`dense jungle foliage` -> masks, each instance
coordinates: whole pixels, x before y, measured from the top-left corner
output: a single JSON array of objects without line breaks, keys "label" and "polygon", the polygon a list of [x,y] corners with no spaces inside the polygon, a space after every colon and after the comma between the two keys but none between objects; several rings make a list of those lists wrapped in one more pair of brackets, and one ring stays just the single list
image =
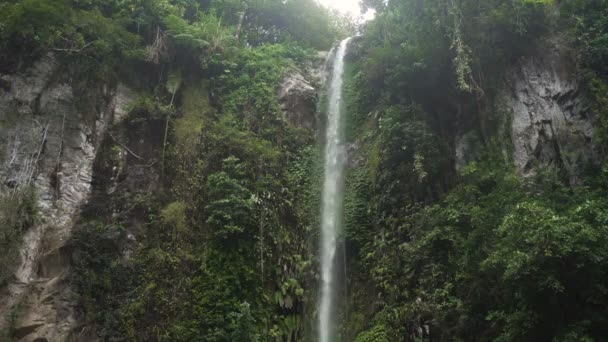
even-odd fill
[{"label": "dense jungle foliage", "polygon": [[[0,3],[0,73],[19,72],[50,52],[63,62],[76,83],[84,87],[106,82],[125,82],[139,92],[125,122],[112,128],[96,160],[93,196],[81,214],[72,239],[72,281],[86,326],[102,341],[314,341],[318,277],[316,251],[323,142],[314,131],[289,124],[283,119],[276,92],[283,77],[292,70],[307,70],[318,54],[356,31],[352,22],[310,0],[7,0]],[[521,58],[539,53],[545,41],[556,40],[576,51],[584,93],[597,117],[597,134],[603,152],[608,146],[608,0],[362,0],[363,6],[375,9],[377,18],[361,26],[348,51],[345,94],[348,140],[357,147],[346,178],[344,241],[347,248],[347,293],[341,306],[341,340],[362,342],[403,341],[602,341],[608,337],[608,165],[591,168],[580,184],[570,185],[558,169],[540,169],[533,178],[519,178],[513,165],[504,111],[493,101],[505,72]],[[35,196],[29,189],[18,195],[0,197],[0,260],[0,281],[9,275],[2,271],[14,263],[19,235],[36,221]],[[454,166],[454,133],[467,126],[480,132],[479,157],[458,171]],[[135,149],[126,153],[123,143]]]},{"label": "dense jungle foliage", "polygon": [[[600,123],[597,132],[603,152],[606,147],[606,50],[608,1],[372,1],[364,2],[378,11],[377,19],[367,24],[363,35],[351,49],[347,90],[350,140],[360,145],[363,163],[351,169],[347,180],[345,237],[351,253],[350,293],[343,334],[359,341],[431,340],[436,341],[601,341],[607,337],[606,279],[608,267],[606,191],[608,184],[604,167],[593,167],[579,186],[570,186],[558,168],[539,169],[535,178],[518,178],[512,163],[507,115],[494,100],[504,73],[521,57],[534,56],[546,41],[559,41],[576,49],[586,93]],[[474,142],[481,151],[477,159],[457,171],[453,167],[454,133],[471,126],[482,138]]]},{"label": "dense jungle foliage", "polygon": [[[317,62],[317,50],[328,51],[334,42],[352,33],[352,23],[343,16],[325,9],[312,0],[176,0],[113,1],[27,0],[0,3],[0,72],[9,73],[27,69],[37,59],[51,53],[63,63],[75,85],[86,88],[105,83],[125,82],[139,93],[125,122],[112,128],[99,153],[95,166],[94,193],[74,230],[72,279],[85,322],[101,340],[180,341],[257,341],[302,339],[306,327],[304,302],[315,302],[313,251],[318,189],[312,175],[319,172],[315,132],[289,124],[283,119],[276,92],[285,74],[296,69],[306,74]],[[20,236],[35,217],[29,213],[35,200],[0,196],[2,232],[0,246],[7,249],[0,260],[2,281],[11,273]],[[111,177],[118,177],[115,191],[109,190]],[[115,171],[125,157],[127,165]],[[141,138],[147,139],[144,147],[138,145]]]}]

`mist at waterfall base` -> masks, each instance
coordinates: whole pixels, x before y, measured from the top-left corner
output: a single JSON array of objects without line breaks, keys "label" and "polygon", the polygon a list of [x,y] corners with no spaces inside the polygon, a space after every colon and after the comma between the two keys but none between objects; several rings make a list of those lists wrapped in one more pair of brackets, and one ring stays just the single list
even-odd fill
[{"label": "mist at waterfall base", "polygon": [[340,234],[343,196],[343,173],[345,161],[345,155],[343,145],[343,129],[341,120],[342,110],[342,96],[344,65],[344,58],[350,38],[347,38],[341,42],[334,56],[331,80],[329,88],[327,117],[324,182],[322,195],[320,247],[321,265],[321,274],[318,334],[319,342],[332,342],[335,338],[336,323],[334,320],[335,314],[334,310],[335,306],[336,280],[335,260],[337,245],[337,239]]}]

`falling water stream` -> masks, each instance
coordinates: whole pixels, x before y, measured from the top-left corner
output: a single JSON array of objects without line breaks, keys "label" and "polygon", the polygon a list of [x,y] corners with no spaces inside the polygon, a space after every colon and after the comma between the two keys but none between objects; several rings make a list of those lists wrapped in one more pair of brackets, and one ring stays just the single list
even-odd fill
[{"label": "falling water stream", "polygon": [[343,145],[343,130],[341,117],[344,63],[344,58],[350,37],[341,42],[334,56],[329,95],[325,156],[325,175],[322,198],[320,251],[321,257],[321,293],[319,313],[319,342],[332,342],[335,338],[335,330],[336,322],[334,322],[335,312],[335,285],[336,281],[335,260],[338,235],[340,231],[341,212],[343,197],[343,172],[345,160]]}]

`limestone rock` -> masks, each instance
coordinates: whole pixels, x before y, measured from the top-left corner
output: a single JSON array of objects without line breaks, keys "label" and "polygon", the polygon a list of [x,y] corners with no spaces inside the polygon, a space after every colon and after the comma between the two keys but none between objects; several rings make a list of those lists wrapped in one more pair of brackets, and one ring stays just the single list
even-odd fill
[{"label": "limestone rock", "polygon": [[316,113],[317,91],[300,71],[294,71],[284,78],[279,90],[279,99],[283,112],[284,120],[297,127],[314,130],[316,122]]},{"label": "limestone rock", "polygon": [[575,60],[570,56],[566,48],[558,41],[551,41],[549,46],[535,57],[524,59],[508,73],[508,88],[501,94],[499,104],[509,112],[511,119],[511,132],[513,147],[513,157],[516,168],[522,175],[527,176],[534,174],[538,167],[547,167],[560,169],[566,173],[571,184],[578,184],[584,164],[597,164],[600,158],[594,140],[594,115],[585,105],[581,92]]},{"label": "limestone rock", "polygon": [[81,206],[87,202],[91,189],[93,166],[97,151],[109,126],[126,115],[129,102],[133,99],[133,92],[123,85],[116,87],[105,86],[92,90],[90,95],[93,99],[89,105],[77,105],[75,91],[69,78],[62,74],[61,67],[53,55],[47,55],[23,73],[11,75],[0,75],[2,82],[0,89],[0,192],[13,192],[31,185],[35,188],[42,222],[25,232],[21,249],[21,264],[17,267],[14,280],[9,282],[0,294],[0,329],[7,324],[7,314],[18,305],[21,309],[16,322],[17,333],[21,341],[65,341],[77,325],[77,318],[74,311],[75,303],[68,279],[70,259],[66,244],[71,235],[72,228]]}]

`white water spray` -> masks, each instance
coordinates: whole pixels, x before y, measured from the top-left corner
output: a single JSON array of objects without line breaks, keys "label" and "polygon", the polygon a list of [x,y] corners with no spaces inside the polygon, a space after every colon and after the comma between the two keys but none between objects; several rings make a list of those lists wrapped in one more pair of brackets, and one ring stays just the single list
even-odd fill
[{"label": "white water spray", "polygon": [[335,313],[334,309],[335,303],[334,295],[335,271],[335,260],[337,241],[341,223],[341,211],[343,198],[342,187],[345,158],[343,148],[343,131],[341,119],[344,63],[344,58],[350,37],[341,42],[333,61],[333,67],[329,95],[325,156],[325,175],[322,199],[321,226],[321,294],[319,316],[319,342],[332,342],[335,338],[335,324],[334,320]]}]

